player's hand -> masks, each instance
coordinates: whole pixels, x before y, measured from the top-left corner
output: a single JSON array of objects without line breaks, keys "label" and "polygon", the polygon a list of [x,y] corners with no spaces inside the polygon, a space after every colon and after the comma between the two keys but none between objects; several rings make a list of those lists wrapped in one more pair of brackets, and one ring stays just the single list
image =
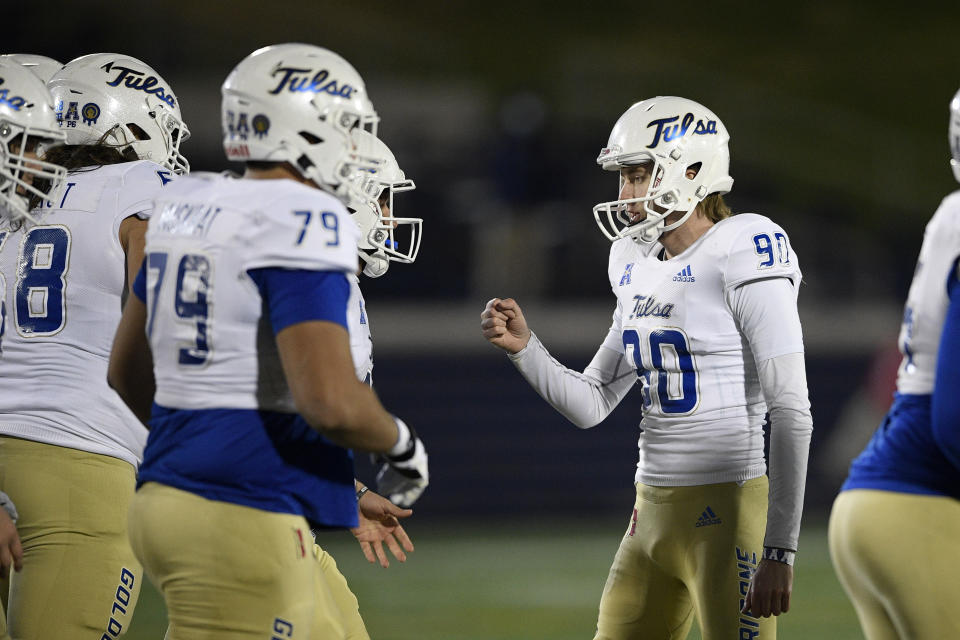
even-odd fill
[{"label": "player's hand", "polygon": [[377,490],[395,504],[401,507],[409,507],[413,505],[423,492],[429,483],[428,457],[424,446],[414,430],[408,427],[411,435],[410,444],[405,451],[397,455],[384,455],[384,461],[376,476]]},{"label": "player's hand", "polygon": [[0,578],[7,578],[11,565],[16,572],[22,569],[23,550],[20,541],[18,532],[13,521],[4,509],[0,509]]},{"label": "player's hand", "polygon": [[385,498],[371,491],[367,491],[361,498],[358,504],[358,526],[350,530],[359,542],[366,559],[371,563],[378,563],[385,568],[389,567],[389,561],[383,546],[384,542],[394,557],[401,562],[406,562],[406,552],[414,552],[414,546],[397,519],[409,517],[414,511],[398,507]]},{"label": "player's hand", "polygon": [[793,573],[793,567],[787,564],[772,560],[762,559],[751,580],[742,611],[755,617],[762,617],[777,616],[788,611],[792,589]]},{"label": "player's hand", "polygon": [[481,315],[481,325],[482,335],[492,344],[505,350],[510,353],[517,353],[527,346],[530,336],[530,332],[520,307],[513,298],[502,299],[494,298],[489,301]]}]

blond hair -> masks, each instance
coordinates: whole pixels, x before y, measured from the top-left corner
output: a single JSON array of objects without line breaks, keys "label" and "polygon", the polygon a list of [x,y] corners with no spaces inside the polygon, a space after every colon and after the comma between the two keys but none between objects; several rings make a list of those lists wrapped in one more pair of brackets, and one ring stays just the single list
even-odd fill
[{"label": "blond hair", "polygon": [[698,205],[705,217],[712,222],[716,223],[733,215],[731,210],[724,200],[722,194],[710,194]]}]

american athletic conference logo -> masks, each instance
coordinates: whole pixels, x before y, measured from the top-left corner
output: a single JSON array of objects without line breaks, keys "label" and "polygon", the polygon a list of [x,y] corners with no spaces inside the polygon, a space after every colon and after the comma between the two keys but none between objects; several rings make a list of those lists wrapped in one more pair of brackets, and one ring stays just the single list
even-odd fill
[{"label": "american athletic conference logo", "polygon": [[83,124],[90,126],[95,125],[101,114],[101,109],[98,104],[92,102],[84,104],[82,108],[79,107],[79,102],[73,101],[64,102],[60,101],[56,104],[55,111],[56,119],[60,127],[76,128],[78,121],[82,118]]}]

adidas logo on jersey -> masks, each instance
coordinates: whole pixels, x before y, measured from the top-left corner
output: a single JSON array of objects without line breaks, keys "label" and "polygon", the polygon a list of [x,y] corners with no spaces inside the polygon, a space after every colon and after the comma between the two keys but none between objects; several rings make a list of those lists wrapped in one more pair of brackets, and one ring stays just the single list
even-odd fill
[{"label": "adidas logo on jersey", "polygon": [[714,513],[711,507],[707,506],[706,508],[698,519],[695,525],[696,527],[700,527],[721,524],[722,520]]},{"label": "adidas logo on jersey", "polygon": [[695,278],[692,274],[691,266],[687,265],[684,269],[679,272],[673,277],[673,281],[686,282],[695,282]]}]

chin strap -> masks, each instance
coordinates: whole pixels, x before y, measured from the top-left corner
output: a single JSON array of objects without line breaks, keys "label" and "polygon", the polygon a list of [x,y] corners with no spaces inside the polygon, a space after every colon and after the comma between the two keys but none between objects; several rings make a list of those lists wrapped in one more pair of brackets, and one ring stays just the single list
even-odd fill
[{"label": "chin strap", "polygon": [[384,255],[375,253],[371,254],[364,251],[360,251],[359,256],[364,261],[363,274],[371,278],[377,278],[383,276],[387,271],[389,267],[389,261]]}]

